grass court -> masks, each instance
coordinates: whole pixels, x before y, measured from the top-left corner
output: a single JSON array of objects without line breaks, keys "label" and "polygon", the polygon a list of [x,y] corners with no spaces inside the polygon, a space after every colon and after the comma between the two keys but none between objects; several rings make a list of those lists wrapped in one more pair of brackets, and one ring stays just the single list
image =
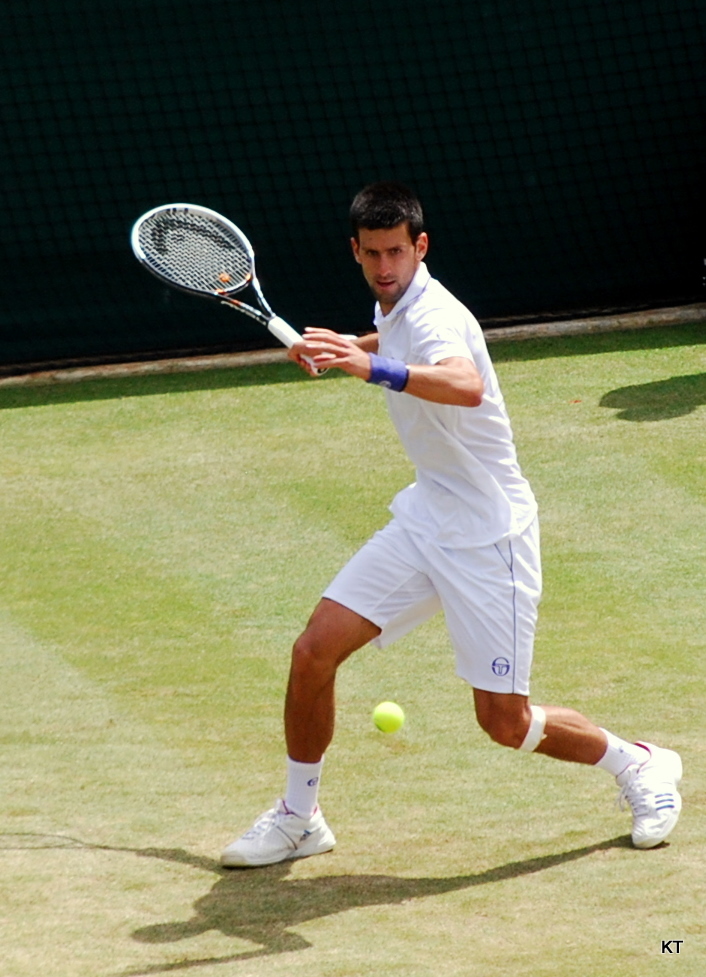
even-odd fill
[{"label": "grass court", "polygon": [[[597,336],[496,343],[491,347],[513,423],[521,462],[539,499],[545,576],[533,682],[533,700],[571,706],[626,738],[643,738],[681,751],[685,767],[683,817],[668,846],[642,853],[629,846],[629,815],[614,808],[616,789],[605,773],[494,747],[474,724],[469,690],[456,677],[441,617],[385,652],[363,648],[340,671],[338,730],[323,773],[322,806],[339,842],[333,854],[255,871],[221,871],[219,851],[270,805],[283,787],[282,703],[290,646],[328,580],[373,530],[385,524],[389,499],[413,477],[386,415],[380,391],[337,373],[312,381],[290,364],[0,391],[0,641],[0,734],[3,784],[0,794],[0,968],[6,977],[131,977],[168,974],[215,977],[639,977],[667,972],[692,977],[706,973],[705,721],[706,645],[706,326],[691,325]],[[388,737],[373,728],[371,710],[383,698],[403,704],[408,719],[402,731]]]}]

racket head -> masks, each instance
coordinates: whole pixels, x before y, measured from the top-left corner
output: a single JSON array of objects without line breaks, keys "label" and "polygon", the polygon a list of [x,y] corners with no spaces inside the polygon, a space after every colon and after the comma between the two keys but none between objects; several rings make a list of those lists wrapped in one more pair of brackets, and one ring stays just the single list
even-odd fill
[{"label": "racket head", "polygon": [[182,290],[196,294],[226,297],[242,290],[254,279],[254,252],[248,239],[238,227],[226,218],[214,211],[198,205],[178,203],[159,206],[142,215],[134,224],[131,234],[131,246],[136,258],[157,277]]}]

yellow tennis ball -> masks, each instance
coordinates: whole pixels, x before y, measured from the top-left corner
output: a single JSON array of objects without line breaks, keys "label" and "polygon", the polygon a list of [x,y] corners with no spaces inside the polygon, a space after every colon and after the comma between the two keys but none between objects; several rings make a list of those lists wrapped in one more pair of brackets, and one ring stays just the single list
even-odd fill
[{"label": "yellow tennis ball", "polygon": [[390,733],[397,731],[401,728],[405,720],[405,715],[403,709],[396,703],[389,701],[385,701],[377,705],[373,712],[373,721],[376,727],[383,732]]}]

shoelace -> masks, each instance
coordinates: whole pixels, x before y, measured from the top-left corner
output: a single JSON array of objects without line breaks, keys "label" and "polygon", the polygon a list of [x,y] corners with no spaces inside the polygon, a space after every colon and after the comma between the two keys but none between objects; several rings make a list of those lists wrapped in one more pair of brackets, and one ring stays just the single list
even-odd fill
[{"label": "shoelace", "polygon": [[[675,801],[673,788],[665,781],[663,791],[657,791],[640,782],[640,768],[636,768],[630,772],[628,781],[622,786],[617,799],[617,804],[622,811],[629,805],[634,816],[641,817],[650,813],[653,807],[656,811],[674,807]],[[655,804],[651,805],[647,802],[649,797],[655,797]]]},{"label": "shoelace", "polygon": [[629,806],[633,814],[637,816],[647,813],[649,808],[643,795],[649,792],[645,787],[636,782],[639,777],[639,768],[637,766],[629,772],[629,778],[622,787],[618,796],[616,803],[620,810],[624,810]]},{"label": "shoelace", "polygon": [[282,813],[273,808],[261,816],[253,826],[244,836],[246,838],[253,838],[262,834],[273,824],[278,820],[278,816]]}]

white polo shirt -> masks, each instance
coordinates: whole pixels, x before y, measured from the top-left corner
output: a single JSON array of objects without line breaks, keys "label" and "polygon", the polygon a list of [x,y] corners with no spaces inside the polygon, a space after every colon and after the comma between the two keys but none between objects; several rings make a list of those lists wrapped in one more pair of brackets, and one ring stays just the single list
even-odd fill
[{"label": "white polo shirt", "polygon": [[436,404],[405,393],[385,391],[390,415],[405,449],[416,470],[416,481],[396,495],[389,509],[402,526],[442,546],[451,548],[485,546],[522,532],[534,519],[537,509],[535,498],[519,467],[508,415],[478,320],[445,288],[431,276],[422,262],[405,294],[386,316],[376,303],[374,322],[379,334],[379,354],[411,364],[435,364],[451,356],[471,359],[483,379],[485,390],[481,405],[476,407]]}]

